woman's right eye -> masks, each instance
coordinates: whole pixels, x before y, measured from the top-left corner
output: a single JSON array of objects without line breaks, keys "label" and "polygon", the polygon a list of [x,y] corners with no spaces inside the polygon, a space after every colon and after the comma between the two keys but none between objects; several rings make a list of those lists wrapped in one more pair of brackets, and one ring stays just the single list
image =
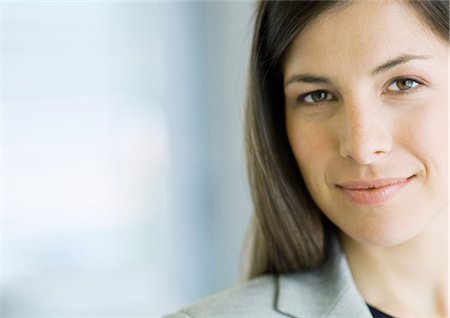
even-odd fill
[{"label": "woman's right eye", "polygon": [[326,91],[322,90],[319,90],[304,94],[298,97],[298,103],[301,104],[315,104],[327,101],[332,100],[335,98],[333,95]]}]

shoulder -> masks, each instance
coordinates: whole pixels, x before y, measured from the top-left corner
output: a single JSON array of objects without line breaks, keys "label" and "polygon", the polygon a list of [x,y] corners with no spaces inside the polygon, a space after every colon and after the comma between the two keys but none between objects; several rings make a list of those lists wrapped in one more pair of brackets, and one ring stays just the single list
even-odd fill
[{"label": "shoulder", "polygon": [[278,277],[275,275],[264,275],[218,293],[201,300],[187,307],[182,309],[176,313],[163,317],[166,318],[186,318],[191,317],[195,318],[208,317],[242,317],[246,316],[261,317],[268,316],[273,317],[282,316],[275,310],[273,306],[277,291],[277,283]]},{"label": "shoulder", "polygon": [[264,275],[241,284],[199,301],[173,314],[164,317],[167,318],[204,318],[208,317],[223,318],[228,317],[245,318],[318,317],[372,317],[364,300],[358,291],[353,281],[345,256],[341,253],[338,245],[334,244],[329,256],[322,265],[315,269],[272,275]]}]

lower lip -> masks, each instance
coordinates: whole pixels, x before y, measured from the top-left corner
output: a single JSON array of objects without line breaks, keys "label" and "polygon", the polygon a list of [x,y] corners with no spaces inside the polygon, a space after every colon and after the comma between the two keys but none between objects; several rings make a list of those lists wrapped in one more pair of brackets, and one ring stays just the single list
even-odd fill
[{"label": "lower lip", "polygon": [[378,204],[383,203],[393,198],[397,194],[410,182],[413,177],[411,177],[402,182],[374,189],[362,190],[352,190],[344,188],[340,188],[343,192],[345,196],[353,202],[358,204],[365,205]]}]

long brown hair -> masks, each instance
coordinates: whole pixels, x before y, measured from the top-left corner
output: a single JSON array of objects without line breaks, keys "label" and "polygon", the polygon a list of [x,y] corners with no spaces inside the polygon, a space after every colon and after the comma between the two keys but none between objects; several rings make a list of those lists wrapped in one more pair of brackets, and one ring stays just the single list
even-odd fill
[{"label": "long brown hair", "polygon": [[[325,260],[328,254],[327,249],[332,233],[336,230],[333,224],[326,219],[309,194],[290,147],[287,136],[284,117],[283,58],[294,40],[308,24],[322,14],[331,10],[338,10],[344,6],[351,4],[351,1],[263,1],[258,3],[251,54],[246,112],[246,144],[248,173],[254,207],[254,214],[245,251],[247,260],[244,276],[248,279],[266,273],[275,273],[316,268]],[[445,41],[449,42],[449,0],[411,0],[406,2],[431,31]]]}]

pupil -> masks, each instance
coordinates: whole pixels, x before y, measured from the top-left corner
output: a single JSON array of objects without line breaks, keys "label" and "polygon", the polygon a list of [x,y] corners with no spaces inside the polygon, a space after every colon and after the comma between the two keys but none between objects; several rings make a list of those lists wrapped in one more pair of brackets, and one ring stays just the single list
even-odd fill
[{"label": "pupil", "polygon": [[317,101],[322,101],[326,99],[326,92],[320,91],[316,92],[312,95],[314,101],[319,102]]},{"label": "pupil", "polygon": [[411,80],[403,80],[401,81],[400,82],[400,89],[407,89],[413,87],[413,81]]}]

